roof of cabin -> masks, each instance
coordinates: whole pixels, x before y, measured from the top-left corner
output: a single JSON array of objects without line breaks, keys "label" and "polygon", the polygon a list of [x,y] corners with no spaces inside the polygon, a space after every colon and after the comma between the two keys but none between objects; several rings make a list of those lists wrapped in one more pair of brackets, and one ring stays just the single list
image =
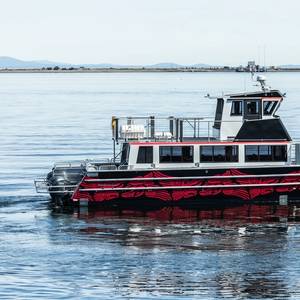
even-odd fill
[{"label": "roof of cabin", "polygon": [[259,140],[285,140],[290,141],[292,140],[285,127],[280,119],[281,118],[272,118],[274,119],[256,120],[249,120],[245,121],[236,136],[235,141]]},{"label": "roof of cabin", "polygon": [[232,94],[225,95],[231,98],[238,98],[243,97],[241,98],[264,97],[284,97],[284,95],[278,90],[272,90],[268,91],[264,91],[248,92]]},{"label": "roof of cabin", "polygon": [[285,140],[269,140],[265,141],[205,141],[199,142],[201,141],[195,142],[197,141],[189,142],[167,141],[130,141],[127,143],[131,145],[148,146],[160,145],[163,146],[165,145],[170,146],[175,145],[179,146],[200,145],[238,145],[242,144],[257,145],[275,145],[280,144],[284,145],[289,143],[289,141]]}]

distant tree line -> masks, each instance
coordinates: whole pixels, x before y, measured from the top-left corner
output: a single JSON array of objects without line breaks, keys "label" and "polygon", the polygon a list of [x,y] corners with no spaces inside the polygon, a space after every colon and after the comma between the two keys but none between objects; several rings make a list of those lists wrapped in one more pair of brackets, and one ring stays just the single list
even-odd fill
[{"label": "distant tree line", "polygon": [[[42,70],[47,70],[51,71],[52,70],[56,71],[59,70],[75,70],[79,68],[70,67],[66,68],[68,67],[63,67],[55,66],[53,67],[43,67]],[[84,67],[80,67],[80,69],[84,69]]]}]

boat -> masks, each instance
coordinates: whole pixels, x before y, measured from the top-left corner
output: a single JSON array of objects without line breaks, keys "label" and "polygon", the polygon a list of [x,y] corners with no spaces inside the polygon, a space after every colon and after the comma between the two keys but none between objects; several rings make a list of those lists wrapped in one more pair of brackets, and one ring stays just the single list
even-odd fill
[{"label": "boat", "polygon": [[261,205],[272,204],[288,205],[300,203],[300,145],[293,141],[277,112],[286,95],[267,86],[265,76],[258,76],[257,80],[260,88],[256,91],[227,94],[215,97],[207,96],[207,101],[216,101],[215,116],[211,118],[199,117],[180,117],[170,116],[165,118],[152,116],[146,117],[112,117],[113,157],[107,161],[87,160],[76,162],[65,162],[55,164],[47,176],[34,180],[37,193],[49,193],[56,205],[79,207],[93,207],[110,210],[133,210],[148,211],[176,207],[181,210],[198,210],[204,207],[230,207],[247,204]]}]

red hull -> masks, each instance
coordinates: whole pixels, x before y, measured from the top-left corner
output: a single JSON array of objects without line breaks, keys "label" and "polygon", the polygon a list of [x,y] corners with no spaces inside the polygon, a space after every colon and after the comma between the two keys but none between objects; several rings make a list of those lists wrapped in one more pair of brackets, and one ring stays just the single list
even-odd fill
[{"label": "red hull", "polygon": [[250,175],[234,169],[229,170],[224,173],[204,178],[198,179],[172,179],[172,177],[158,171],[151,171],[145,175],[127,179],[123,181],[119,179],[111,179],[85,176],[80,184],[77,188],[72,196],[72,200],[75,202],[82,200],[94,203],[107,203],[113,200],[144,199],[152,200],[154,199],[168,203],[174,204],[191,199],[205,199],[216,198],[227,199],[232,198],[244,201],[255,200],[262,197],[268,197],[275,195],[294,193],[300,190],[300,171],[298,170],[280,176],[264,175]]}]

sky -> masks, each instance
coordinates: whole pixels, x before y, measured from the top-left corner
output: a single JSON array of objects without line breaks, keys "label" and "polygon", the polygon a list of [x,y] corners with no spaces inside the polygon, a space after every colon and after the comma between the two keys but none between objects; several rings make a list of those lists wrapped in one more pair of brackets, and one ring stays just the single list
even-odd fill
[{"label": "sky", "polygon": [[299,36],[300,20],[299,16],[300,8],[300,0],[146,0],[8,0],[0,0],[0,56],[10,56],[24,60],[43,59],[60,62],[77,63],[152,64],[162,62],[173,62],[181,64],[205,63],[215,65],[235,65],[246,64],[248,60],[255,59],[258,63],[267,65],[300,64],[300,41]]}]

